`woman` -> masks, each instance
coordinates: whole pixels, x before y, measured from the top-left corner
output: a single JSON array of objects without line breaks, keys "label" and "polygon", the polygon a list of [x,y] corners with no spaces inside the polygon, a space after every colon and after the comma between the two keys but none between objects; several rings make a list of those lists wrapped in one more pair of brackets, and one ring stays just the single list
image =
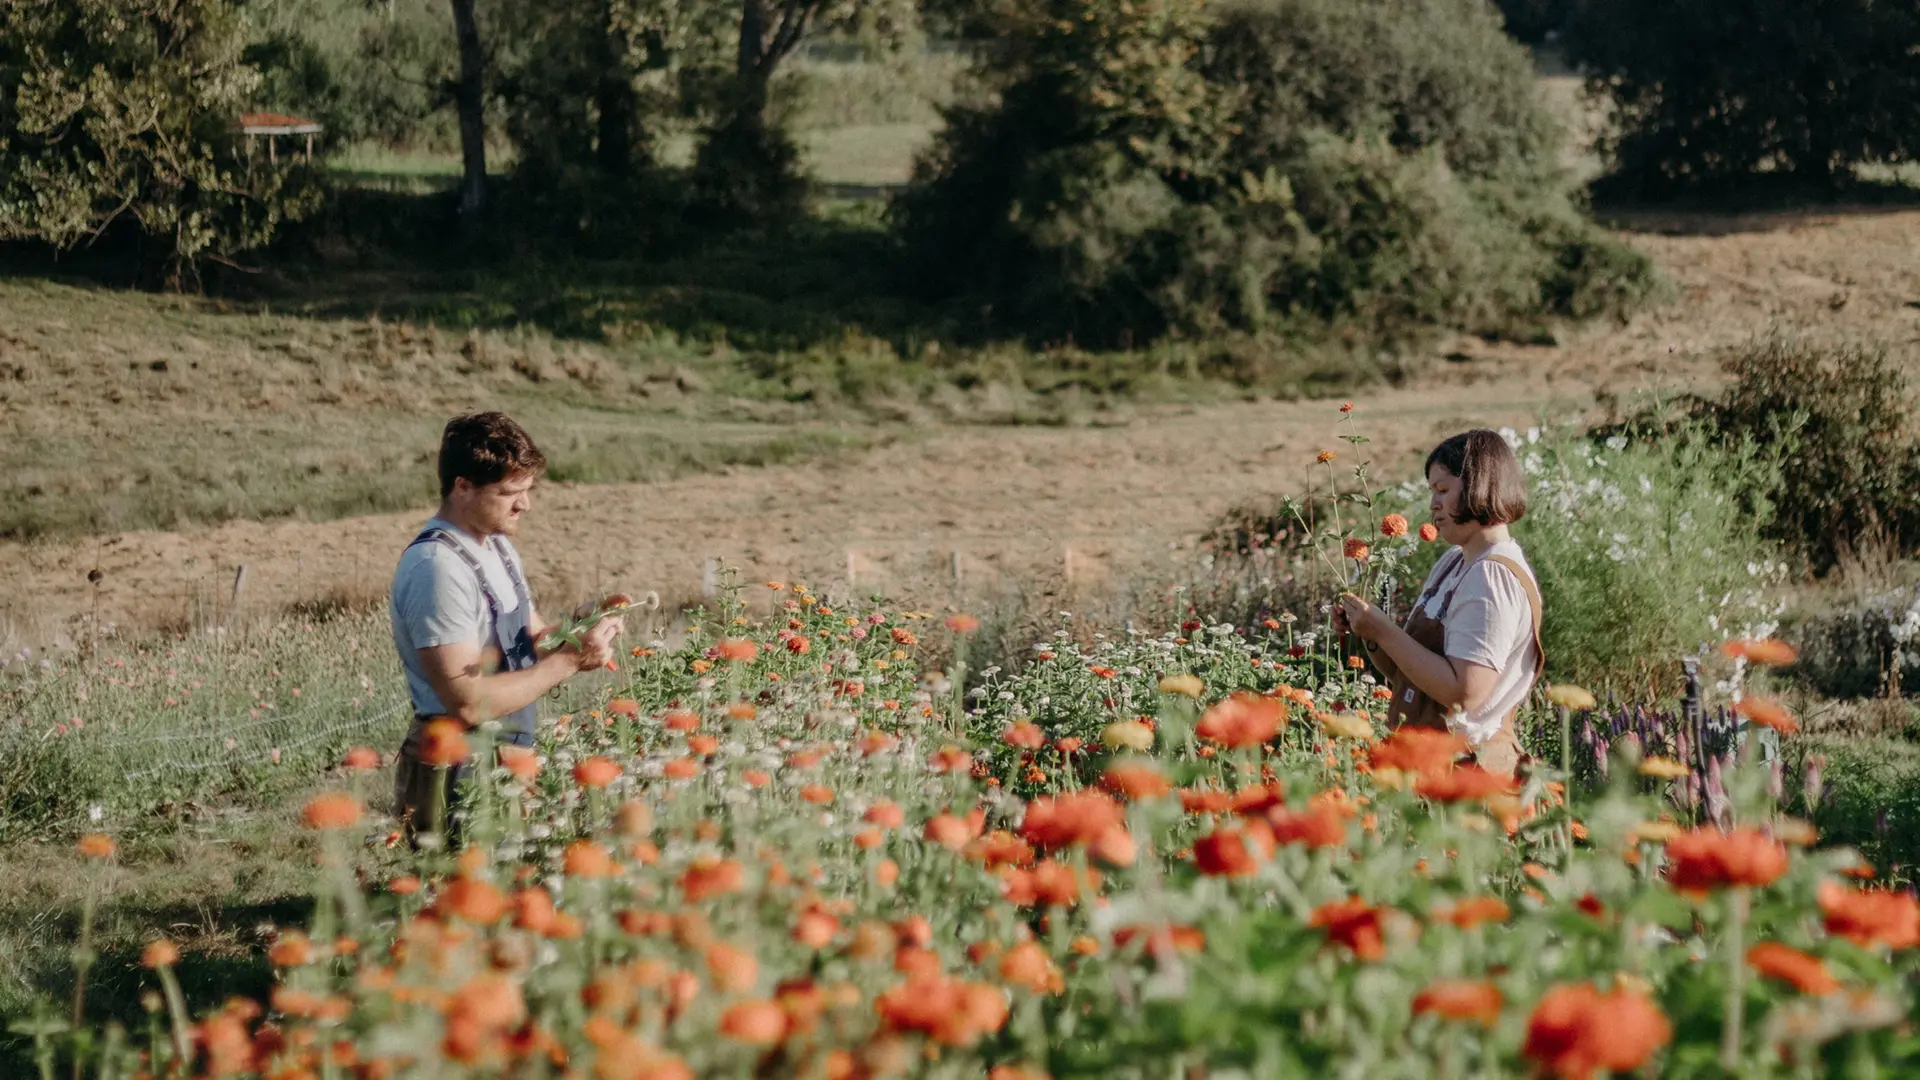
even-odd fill
[{"label": "woman", "polygon": [[1521,759],[1514,720],[1544,665],[1539,639],[1542,608],[1535,578],[1507,527],[1526,513],[1523,473],[1513,450],[1497,432],[1481,429],[1450,437],[1431,452],[1426,463],[1432,523],[1452,549],[1437,562],[1403,627],[1358,596],[1345,594],[1335,612],[1336,628],[1356,634],[1393,693],[1389,721],[1451,730],[1465,739],[1481,765],[1492,772],[1511,775]]}]

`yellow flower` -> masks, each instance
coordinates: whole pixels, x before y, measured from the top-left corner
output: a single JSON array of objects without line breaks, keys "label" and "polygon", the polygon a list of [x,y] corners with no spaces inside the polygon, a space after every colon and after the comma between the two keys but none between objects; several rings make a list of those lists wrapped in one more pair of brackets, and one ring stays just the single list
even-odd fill
[{"label": "yellow flower", "polygon": [[1680,835],[1683,831],[1676,823],[1669,821],[1650,821],[1638,824],[1630,831],[1630,841],[1636,844],[1645,842],[1656,843],[1664,843]]},{"label": "yellow flower", "polygon": [[1583,688],[1568,684],[1560,684],[1550,687],[1546,692],[1546,696],[1552,703],[1561,707],[1577,711],[1591,710],[1596,707],[1597,701],[1590,692]]},{"label": "yellow flower", "polygon": [[1147,725],[1138,721],[1118,721],[1105,726],[1101,733],[1101,742],[1110,749],[1129,749],[1142,752],[1149,751],[1154,744],[1154,733]]},{"label": "yellow flower", "polygon": [[1687,765],[1669,758],[1654,756],[1644,760],[1638,768],[1640,775],[1670,780],[1684,778],[1692,772]]},{"label": "yellow flower", "polygon": [[1818,840],[1817,829],[1809,822],[1795,818],[1783,818],[1774,825],[1773,831],[1776,838],[1786,844],[1803,847],[1810,847]]},{"label": "yellow flower", "polygon": [[1189,674],[1168,675],[1159,680],[1158,689],[1162,692],[1182,695],[1196,699],[1201,696],[1205,688],[1204,683],[1196,676]]},{"label": "yellow flower", "polygon": [[1323,712],[1315,714],[1319,723],[1332,734],[1351,739],[1371,741],[1374,737],[1374,731],[1371,724],[1357,714],[1349,712]]}]

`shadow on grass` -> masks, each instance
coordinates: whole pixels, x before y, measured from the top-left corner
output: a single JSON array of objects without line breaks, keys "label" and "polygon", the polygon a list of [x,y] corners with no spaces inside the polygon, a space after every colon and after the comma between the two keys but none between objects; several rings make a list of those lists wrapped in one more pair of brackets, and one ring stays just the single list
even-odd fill
[{"label": "shadow on grass", "polygon": [[1770,232],[1805,224],[1809,219],[1883,215],[1920,209],[1920,186],[1889,180],[1857,180],[1835,190],[1810,185],[1806,181],[1784,176],[1758,178],[1737,188],[1661,199],[1636,197],[1618,189],[1603,177],[1592,190],[1594,217],[1610,227],[1629,232],[1707,237]]}]

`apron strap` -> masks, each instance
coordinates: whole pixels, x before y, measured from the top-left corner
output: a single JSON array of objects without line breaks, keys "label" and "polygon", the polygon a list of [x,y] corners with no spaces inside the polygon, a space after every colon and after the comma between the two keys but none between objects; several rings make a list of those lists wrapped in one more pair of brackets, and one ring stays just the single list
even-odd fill
[{"label": "apron strap", "polygon": [[[471,571],[488,607],[491,636],[501,651],[507,670],[516,670],[531,665],[534,657],[523,654],[517,643],[504,640],[500,627],[502,607],[489,582],[488,576],[468,548],[444,528],[432,528],[422,532],[408,547],[426,543],[437,543],[451,550]],[[521,577],[514,569],[513,564],[488,538],[489,549],[501,558],[523,612],[531,616],[531,602]]]},{"label": "apron strap", "polygon": [[1508,557],[1499,555],[1488,555],[1486,560],[1506,567],[1519,580],[1527,596],[1531,611],[1532,646],[1536,665],[1536,679],[1544,675],[1544,651],[1541,641],[1541,632],[1543,616],[1543,603],[1536,583],[1532,575],[1516,561]]}]

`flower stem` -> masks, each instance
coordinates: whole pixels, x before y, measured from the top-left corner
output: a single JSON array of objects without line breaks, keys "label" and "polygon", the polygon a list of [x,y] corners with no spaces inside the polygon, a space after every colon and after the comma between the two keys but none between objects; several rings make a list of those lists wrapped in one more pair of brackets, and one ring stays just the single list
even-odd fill
[{"label": "flower stem", "polygon": [[1732,1074],[1739,1064],[1742,1038],[1745,966],[1743,940],[1750,899],[1745,888],[1737,887],[1728,892],[1728,982],[1720,1054],[1721,1067]]}]

